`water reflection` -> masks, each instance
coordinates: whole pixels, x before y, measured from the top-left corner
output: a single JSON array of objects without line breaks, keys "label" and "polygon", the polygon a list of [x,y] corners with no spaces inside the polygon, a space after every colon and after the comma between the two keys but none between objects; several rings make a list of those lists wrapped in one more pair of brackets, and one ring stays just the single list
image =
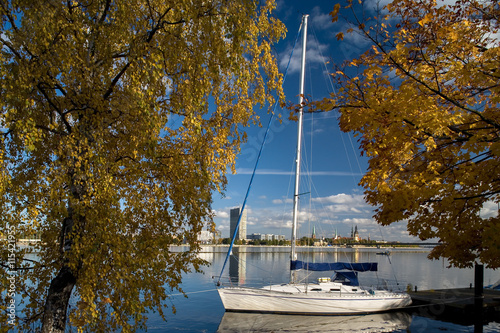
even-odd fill
[{"label": "water reflection", "polygon": [[354,316],[311,316],[244,313],[226,312],[223,317],[217,332],[221,333],[230,332],[339,332],[392,332],[396,330],[405,330],[411,325],[411,316],[404,312],[396,312],[375,314]]},{"label": "water reflection", "polygon": [[[268,332],[272,330],[276,332],[334,332],[338,331],[351,332],[356,326],[358,331],[363,331],[359,321],[365,321],[365,332],[409,332],[414,333],[473,332],[475,327],[438,320],[438,314],[432,313],[430,318],[425,317],[424,309],[416,308],[411,319],[404,312],[401,318],[384,319],[379,316],[394,316],[394,314],[380,314],[363,316],[335,317],[270,315],[241,313],[225,313],[211,276],[220,274],[226,255],[228,247],[205,247],[202,257],[213,264],[204,268],[205,274],[193,273],[187,274],[183,279],[182,287],[188,295],[188,299],[180,295],[171,298],[166,305],[175,304],[178,312],[174,315],[167,315],[169,321],[165,322],[159,315],[149,314],[147,333],[181,332],[185,333],[198,332],[223,332]],[[469,269],[449,269],[440,261],[431,261],[426,258],[431,249],[391,249],[391,257],[376,255],[379,249],[341,248],[328,247],[319,249],[299,248],[299,257],[304,260],[317,262],[338,261],[379,262],[379,271],[373,277],[360,274],[360,282],[368,286],[380,279],[390,280],[396,275],[401,285],[408,283],[419,286],[419,290],[467,287],[473,280],[473,271]],[[288,249],[284,247],[264,247],[240,246],[232,251],[238,254],[237,267],[233,269],[237,281],[244,279],[246,284],[257,287],[274,283],[285,283],[289,281],[289,256]],[[485,284],[492,284],[500,279],[499,272],[485,269]],[[484,325],[484,333],[500,332],[500,323],[492,322]],[[228,282],[229,262],[223,276],[224,282]],[[246,265],[241,264],[243,258]],[[314,275],[309,279],[314,280]]]},{"label": "water reflection", "polygon": [[233,248],[233,255],[230,256],[229,261],[229,271],[230,279],[233,284],[240,285],[244,285],[246,281],[246,266],[247,252],[242,251],[238,248]]},{"label": "water reflection", "polygon": [[[235,247],[227,265],[225,275],[226,283],[228,278],[232,283],[241,286],[244,282],[248,286],[252,286],[256,287],[269,284],[276,284],[288,282],[290,278],[289,263],[289,254],[278,247],[277,252],[263,248],[241,247]],[[374,251],[369,252],[354,248],[337,248],[331,247],[323,249],[312,249],[308,252],[301,248],[300,259],[309,262],[379,262],[379,272],[365,272],[360,275],[360,283],[367,287],[378,286],[384,283],[397,284],[394,278],[394,270],[390,267],[387,257],[376,256]],[[315,272],[297,271],[299,281],[314,281],[320,277],[327,277],[333,274],[333,272]],[[216,253],[214,259],[214,263],[224,260],[224,253]],[[401,288],[406,287],[406,283],[403,283]]]}]

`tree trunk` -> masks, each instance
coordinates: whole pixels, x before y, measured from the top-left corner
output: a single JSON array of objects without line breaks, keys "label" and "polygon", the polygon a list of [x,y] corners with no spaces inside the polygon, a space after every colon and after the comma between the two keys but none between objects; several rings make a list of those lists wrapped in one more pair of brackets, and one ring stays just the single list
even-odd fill
[{"label": "tree trunk", "polygon": [[64,333],[66,324],[68,304],[74,287],[76,283],[76,278],[69,268],[67,266],[63,266],[55,278],[52,280],[46,300],[42,322],[42,333]]},{"label": "tree trunk", "polygon": [[[77,281],[78,272],[73,272],[67,265],[67,258],[64,258],[62,268],[51,282],[45,304],[42,320],[42,333],[65,333],[65,329],[69,302],[73,289]],[[61,254],[70,252],[73,244],[72,235],[73,231],[76,222],[81,228],[84,224],[84,216],[75,213],[72,205],[68,202],[68,216],[63,221],[59,241]],[[85,177],[78,174],[71,168],[68,173],[71,179],[70,191],[74,199],[80,200],[86,191],[86,181]],[[81,170],[84,175],[86,170]]]}]

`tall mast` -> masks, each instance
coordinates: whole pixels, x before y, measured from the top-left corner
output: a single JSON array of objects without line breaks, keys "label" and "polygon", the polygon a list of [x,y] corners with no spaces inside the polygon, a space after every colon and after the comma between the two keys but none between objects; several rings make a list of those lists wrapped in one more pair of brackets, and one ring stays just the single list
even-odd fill
[{"label": "tall mast", "polygon": [[[301,160],[302,125],[303,119],[303,109],[302,105],[304,100],[305,64],[307,31],[307,25],[308,15],[303,15],[302,22],[303,26],[302,39],[301,73],[300,73],[299,106],[297,145],[296,167],[295,176],[295,183],[293,203],[293,218],[291,242],[291,260],[297,260],[296,250],[297,228],[298,215],[299,193],[300,170]],[[292,275],[292,282],[294,282],[293,273]]]}]

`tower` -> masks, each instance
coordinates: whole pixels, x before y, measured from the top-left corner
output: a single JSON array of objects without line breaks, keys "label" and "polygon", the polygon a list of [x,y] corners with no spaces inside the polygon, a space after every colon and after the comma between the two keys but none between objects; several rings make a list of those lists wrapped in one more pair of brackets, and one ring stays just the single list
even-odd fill
[{"label": "tower", "polygon": [[[239,217],[241,209],[238,207],[230,210],[230,233],[229,237],[232,238],[234,234]],[[244,210],[241,217],[240,224],[239,226],[237,235],[235,239],[238,240],[242,239],[246,239],[247,227],[246,229],[247,216],[247,212],[248,211]]]},{"label": "tower", "polygon": [[340,238],[338,234],[337,228],[335,228],[335,231],[334,238],[332,239],[337,240],[339,238]]},{"label": "tower", "polygon": [[359,241],[360,237],[359,239],[359,234],[357,226],[356,225],[355,230],[353,235],[353,239],[356,241]]}]

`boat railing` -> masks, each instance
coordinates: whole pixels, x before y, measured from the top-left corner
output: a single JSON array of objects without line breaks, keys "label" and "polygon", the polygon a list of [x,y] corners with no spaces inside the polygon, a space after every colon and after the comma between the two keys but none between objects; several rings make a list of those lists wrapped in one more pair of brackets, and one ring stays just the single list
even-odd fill
[{"label": "boat railing", "polygon": [[377,283],[368,285],[359,284],[363,287],[366,288],[370,288],[374,290],[384,290],[388,291],[399,292],[406,291],[407,287],[406,288],[407,285],[399,281],[393,280],[382,280]]}]

